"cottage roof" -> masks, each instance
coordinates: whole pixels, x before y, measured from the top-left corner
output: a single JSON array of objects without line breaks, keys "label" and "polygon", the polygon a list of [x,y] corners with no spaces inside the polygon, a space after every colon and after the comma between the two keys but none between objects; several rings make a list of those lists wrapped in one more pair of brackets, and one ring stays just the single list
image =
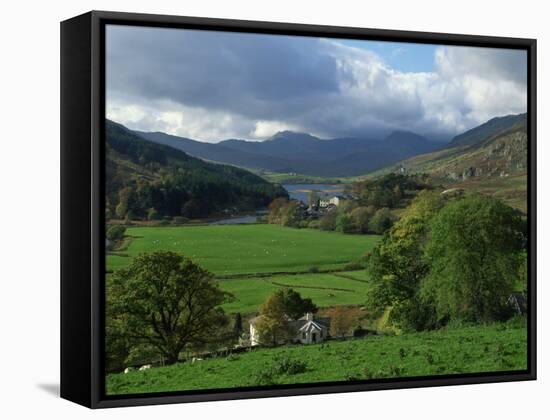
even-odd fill
[{"label": "cottage roof", "polygon": [[306,315],[293,322],[294,327],[299,330],[305,330],[313,328],[314,329],[328,329],[330,325],[330,318],[321,318],[311,317],[311,319],[308,319],[307,315]]},{"label": "cottage roof", "polygon": [[[312,319],[308,319],[307,315],[306,315],[296,320],[289,320],[292,326],[298,330],[301,330],[310,324],[312,324],[307,328],[322,329],[329,329],[330,325],[330,318],[326,317],[312,317]],[[259,315],[249,320],[249,325],[255,326],[265,315]]]}]

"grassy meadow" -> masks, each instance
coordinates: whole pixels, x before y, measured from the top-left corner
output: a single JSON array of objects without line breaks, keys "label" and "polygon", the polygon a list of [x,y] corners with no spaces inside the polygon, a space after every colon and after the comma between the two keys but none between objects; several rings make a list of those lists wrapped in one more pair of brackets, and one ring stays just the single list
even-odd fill
[{"label": "grassy meadow", "polygon": [[266,277],[221,280],[219,283],[221,288],[235,295],[235,300],[223,306],[227,313],[249,313],[256,312],[258,308],[272,293],[281,288],[289,287],[299,292],[302,297],[311,298],[316,305],[322,308],[337,305],[350,305],[363,304],[369,287],[364,269],[363,271],[287,275],[277,275]]},{"label": "grassy meadow", "polygon": [[375,235],[346,235],[334,232],[327,232],[314,229],[297,229],[265,224],[252,224],[250,225],[216,225],[165,227],[129,227],[126,232],[127,243],[122,250],[107,256],[107,270],[114,270],[128,265],[133,257],[142,252],[150,252],[158,250],[174,251],[180,253],[219,276],[243,274],[266,273],[306,272],[314,266],[320,270],[343,269],[347,264],[360,258],[377,244],[380,237]]},{"label": "grassy meadow", "polygon": [[506,371],[526,369],[527,331],[523,322],[509,322],[500,324],[480,325],[393,336],[377,336],[345,341],[333,341],[310,346],[296,345],[252,350],[244,353],[203,360],[195,363],[184,362],[169,366],[153,368],[147,371],[109,374],[106,380],[107,394],[143,393],[240,387],[277,384],[289,384],[405,377]]}]

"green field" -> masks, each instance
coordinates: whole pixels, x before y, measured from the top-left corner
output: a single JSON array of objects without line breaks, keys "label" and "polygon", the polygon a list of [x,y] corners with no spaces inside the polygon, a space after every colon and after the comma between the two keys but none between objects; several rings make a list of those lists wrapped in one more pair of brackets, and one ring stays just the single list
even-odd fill
[{"label": "green field", "polygon": [[278,275],[267,277],[221,280],[219,284],[221,288],[235,295],[235,300],[223,306],[227,313],[239,312],[244,313],[256,312],[261,304],[266,300],[269,295],[280,288],[289,287],[299,292],[303,297],[311,298],[318,307],[327,307],[337,305],[345,305],[364,304],[368,289],[365,271],[350,272],[284,275]]},{"label": "green field", "polygon": [[266,171],[257,171],[251,170],[271,183],[288,184],[332,184],[343,183],[341,184],[349,183],[351,177],[326,177],[293,173],[286,173]]},{"label": "green field", "polygon": [[264,224],[251,225],[216,225],[173,227],[131,227],[127,229],[128,247],[114,255],[107,255],[107,270],[115,270],[130,264],[131,258],[142,252],[149,252],[157,250],[167,250],[179,252],[219,276],[240,274],[302,272],[314,267],[324,270],[342,268],[347,264],[358,259],[377,244],[380,237],[375,235],[348,235],[311,229],[297,229]]},{"label": "green field", "polygon": [[[525,322],[510,322],[505,324],[497,324],[449,329],[396,336],[377,336],[347,341],[331,341],[323,344],[306,346],[302,345],[285,346],[271,349],[258,349],[240,354],[203,360],[195,363],[185,362],[170,366],[153,368],[148,371],[112,374],[106,377],[107,394],[141,393],[240,387],[275,384],[286,384],[382,378],[505,371],[526,369],[527,352]],[[299,360],[306,363],[305,371],[297,374],[285,373],[281,368],[281,360],[292,361]]]}]

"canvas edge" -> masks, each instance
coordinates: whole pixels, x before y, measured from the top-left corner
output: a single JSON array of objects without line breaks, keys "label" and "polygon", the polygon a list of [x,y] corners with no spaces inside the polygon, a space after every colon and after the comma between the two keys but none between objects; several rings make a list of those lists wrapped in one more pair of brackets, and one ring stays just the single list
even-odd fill
[{"label": "canvas edge", "polygon": [[[90,232],[90,257],[93,262],[89,268],[90,298],[84,308],[88,307],[90,357],[88,362],[90,379],[88,386],[71,382],[77,389],[88,390],[89,399],[85,400],[72,398],[67,391],[69,384],[62,376],[62,397],[92,408],[99,408],[161,404],[304,395],[456,385],[532,380],[536,379],[536,39],[514,38],[358,28],[220,19],[98,11],[93,11],[81,16],[89,16],[91,39],[89,51],[92,71],[89,90],[91,107],[88,117],[90,121],[90,137],[91,186],[89,191],[91,199]],[[528,371],[447,377],[402,379],[373,383],[309,384],[305,386],[266,389],[207,391],[191,394],[131,396],[104,396],[103,353],[101,342],[103,301],[100,265],[104,244],[101,209],[102,173],[103,159],[101,146],[104,109],[102,40],[101,35],[102,25],[114,22],[131,25],[194,27],[204,29],[323,36],[342,36],[401,41],[443,43],[451,45],[470,45],[503,48],[516,48],[527,49],[529,56],[529,73],[528,103],[529,123],[529,183],[528,190],[530,231],[529,246],[530,269],[529,276],[529,362]],[[62,126],[64,108],[62,103]],[[62,68],[62,92],[63,88],[63,72]],[[71,22],[74,18],[62,23]]]}]

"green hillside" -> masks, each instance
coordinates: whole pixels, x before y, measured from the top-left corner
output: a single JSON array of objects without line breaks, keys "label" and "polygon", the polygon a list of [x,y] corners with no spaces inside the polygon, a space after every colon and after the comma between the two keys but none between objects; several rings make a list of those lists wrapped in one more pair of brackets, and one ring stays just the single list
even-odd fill
[{"label": "green hillside", "polygon": [[370,175],[375,176],[393,172],[413,174],[429,174],[434,183],[443,185],[447,188],[462,188],[498,197],[510,205],[525,211],[527,204],[527,184],[526,180],[527,166],[527,136],[526,125],[524,121],[514,125],[471,145],[461,145],[418,156],[408,159]]},{"label": "green hillside", "polygon": [[240,387],[279,384],[289,384],[406,377],[522,370],[526,369],[527,338],[525,325],[510,322],[502,324],[482,325],[409,334],[397,336],[378,336],[346,341],[333,341],[316,345],[297,345],[260,349],[230,356],[207,359],[195,363],[184,362],[169,366],[153,368],[147,371],[109,374],[106,380],[107,394],[142,393]]},{"label": "green hillside", "polygon": [[140,219],[182,216],[190,218],[203,217],[219,212],[231,213],[265,207],[276,197],[288,195],[281,186],[269,183],[260,177],[242,169],[227,165],[222,165],[205,162],[174,148],[145,140],[119,124],[107,120],[106,125],[106,185],[107,211],[111,216],[119,218]]}]

